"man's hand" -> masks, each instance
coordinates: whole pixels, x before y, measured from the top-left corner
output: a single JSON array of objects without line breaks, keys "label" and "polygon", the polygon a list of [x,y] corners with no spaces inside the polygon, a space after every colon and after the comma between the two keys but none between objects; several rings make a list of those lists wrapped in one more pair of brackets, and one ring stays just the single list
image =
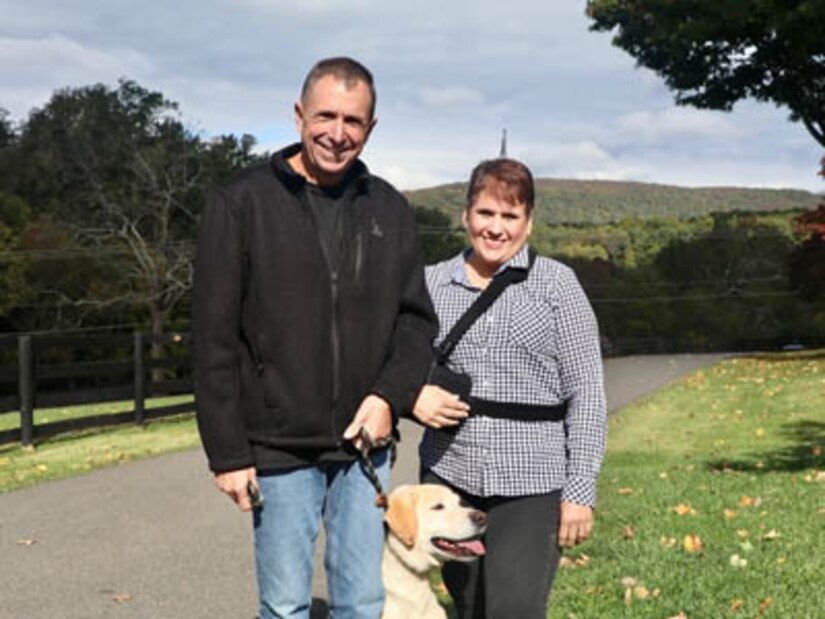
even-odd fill
[{"label": "man's hand", "polygon": [[456,426],[468,417],[470,407],[456,395],[434,385],[424,385],[413,407],[413,415],[424,425],[436,429]]},{"label": "man's hand", "polygon": [[252,508],[252,504],[248,493],[247,486],[250,483],[257,486],[256,475],[256,470],[253,466],[245,469],[215,474],[214,482],[217,488],[222,492],[228,495],[239,507],[242,511],[249,512]]},{"label": "man's hand", "polygon": [[366,429],[372,441],[376,442],[389,437],[392,431],[392,419],[391,408],[388,402],[376,394],[370,394],[364,399],[356,412],[352,422],[346,429],[343,436],[344,440],[352,440],[356,448],[360,448],[361,441],[359,434],[362,427]]},{"label": "man's hand", "polygon": [[558,538],[560,547],[570,548],[588,539],[591,533],[593,525],[593,510],[587,506],[562,501],[560,507],[560,525]]}]

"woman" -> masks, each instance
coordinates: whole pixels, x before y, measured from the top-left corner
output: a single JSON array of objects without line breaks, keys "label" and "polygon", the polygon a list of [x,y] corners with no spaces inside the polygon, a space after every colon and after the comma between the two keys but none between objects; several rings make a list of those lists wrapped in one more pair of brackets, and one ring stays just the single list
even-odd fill
[{"label": "woman", "polygon": [[442,572],[461,619],[545,619],[551,585],[563,547],[571,547],[589,538],[593,524],[597,477],[605,447],[606,411],[597,323],[593,311],[572,270],[553,260],[539,256],[532,264],[527,243],[532,227],[534,188],[531,172],[523,164],[507,158],[481,162],[472,172],[462,219],[471,246],[459,256],[427,268],[427,284],[441,322],[440,340],[493,279],[509,269],[529,269],[525,280],[508,286],[488,310],[475,321],[448,357],[449,368],[472,377],[472,392],[467,402],[433,384],[424,386],[414,407],[414,416],[427,427],[421,446],[422,481],[449,485],[475,507],[488,512],[487,554],[475,563],[447,563]]}]

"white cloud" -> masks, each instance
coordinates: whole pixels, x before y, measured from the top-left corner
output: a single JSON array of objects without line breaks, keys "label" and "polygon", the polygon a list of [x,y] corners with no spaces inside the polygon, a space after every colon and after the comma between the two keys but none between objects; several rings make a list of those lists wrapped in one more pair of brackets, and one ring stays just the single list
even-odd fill
[{"label": "white cloud", "polygon": [[34,107],[43,106],[55,89],[70,86],[80,86],[98,82],[115,83],[121,77],[151,73],[151,61],[134,50],[118,49],[104,51],[92,48],[58,34],[44,37],[32,38],[0,37],[0,104],[8,108],[14,117],[22,118]]},{"label": "white cloud", "polygon": [[316,16],[320,14],[349,12],[361,10],[379,6],[375,0],[348,0],[344,2],[337,0],[230,0],[226,4],[236,8],[248,8],[285,15],[301,15]]},{"label": "white cloud", "polygon": [[604,179],[621,180],[629,179],[642,171],[636,166],[628,166],[593,141],[580,141],[576,142],[544,145],[533,144],[515,155],[529,165],[535,176],[542,177],[547,176],[565,178],[606,180]]},{"label": "white cloud", "polygon": [[453,87],[440,88],[426,87],[422,88],[419,97],[420,101],[425,105],[431,107],[449,107],[475,105],[482,105],[484,102],[484,97],[479,91],[469,88],[458,86]]},{"label": "white cloud", "polygon": [[743,132],[735,123],[729,114],[683,107],[648,111],[638,111],[619,117],[616,124],[618,134],[624,139],[652,143],[687,137],[698,137],[716,140],[722,139],[727,140],[741,136]]},{"label": "white cloud", "polygon": [[632,58],[610,44],[610,34],[589,32],[584,0],[576,2],[515,2],[505,8],[492,0],[421,0],[415,3],[382,3],[377,0],[229,0],[146,4],[137,0],[76,0],[68,10],[65,3],[0,0],[0,105],[21,121],[32,107],[45,105],[54,89],[102,82],[113,86],[125,76],[179,103],[183,119],[206,134],[251,133],[272,150],[295,138],[291,109],[305,72],[320,56],[349,54],[365,62],[377,78],[379,126],[365,156],[373,168],[405,188],[464,180],[477,160],[497,154],[501,128],[509,128],[511,154],[525,159],[538,175],[710,184],[792,186],[823,190],[823,182],[814,175],[822,150],[800,125],[787,122],[787,111],[756,102],[738,106],[730,115],[676,107],[661,79],[649,71],[636,69]]}]

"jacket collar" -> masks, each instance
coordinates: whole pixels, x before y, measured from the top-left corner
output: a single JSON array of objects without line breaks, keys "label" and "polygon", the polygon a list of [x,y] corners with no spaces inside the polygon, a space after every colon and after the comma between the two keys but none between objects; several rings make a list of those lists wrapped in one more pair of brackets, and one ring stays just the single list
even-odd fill
[{"label": "jacket collar", "polygon": [[[457,284],[472,289],[478,289],[470,282],[466,272],[466,263],[470,258],[472,254],[472,248],[467,248],[453,259],[450,268],[450,279],[449,283]],[[511,268],[526,270],[530,268],[529,246],[526,242],[525,245],[513,256],[499,267],[494,275],[494,277]]]},{"label": "jacket collar", "polygon": [[[306,178],[294,170],[287,160],[301,151],[301,143],[294,143],[272,154],[270,164],[275,175],[292,191],[297,191],[303,188],[307,183]],[[343,177],[341,185],[345,186],[347,191],[353,188],[358,191],[366,191],[368,180],[370,176],[368,167],[358,158]]]}]

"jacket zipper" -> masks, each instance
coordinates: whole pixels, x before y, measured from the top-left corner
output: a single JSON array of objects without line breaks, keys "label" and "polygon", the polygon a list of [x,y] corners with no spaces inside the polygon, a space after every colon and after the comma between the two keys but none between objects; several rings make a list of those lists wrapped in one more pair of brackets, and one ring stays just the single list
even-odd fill
[{"label": "jacket zipper", "polygon": [[[331,260],[328,250],[321,237],[321,233],[309,202],[309,198],[306,188],[302,188],[300,196],[313,227],[325,263],[330,277],[331,304],[330,327],[333,362],[332,374],[332,394],[330,424],[331,435],[335,441],[336,445],[343,443],[337,435],[335,422],[337,415],[337,411],[340,392],[340,337],[338,321],[338,297],[339,293],[338,280],[338,271],[332,269]],[[337,227],[342,230],[345,211],[339,214],[339,223]],[[340,234],[337,233],[334,241],[340,241]],[[342,259],[339,254],[339,264]]]}]

